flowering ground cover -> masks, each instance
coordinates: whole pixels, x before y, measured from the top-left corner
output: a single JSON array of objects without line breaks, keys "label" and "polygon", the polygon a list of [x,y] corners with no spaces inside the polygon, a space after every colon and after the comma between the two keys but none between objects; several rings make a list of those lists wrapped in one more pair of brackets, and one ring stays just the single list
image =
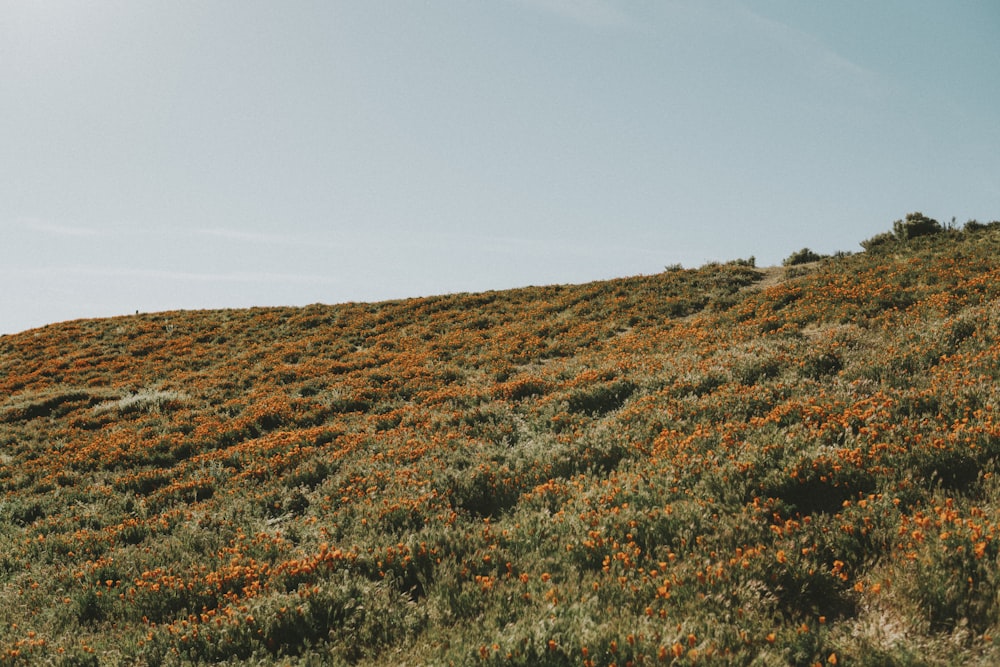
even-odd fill
[{"label": "flowering ground cover", "polygon": [[991,225],[875,245],[869,251],[763,273],[748,260],[603,282],[364,304],[154,314],[64,323],[0,338],[0,665],[348,664],[631,665],[997,664],[1000,660],[1000,409],[1000,226]]}]

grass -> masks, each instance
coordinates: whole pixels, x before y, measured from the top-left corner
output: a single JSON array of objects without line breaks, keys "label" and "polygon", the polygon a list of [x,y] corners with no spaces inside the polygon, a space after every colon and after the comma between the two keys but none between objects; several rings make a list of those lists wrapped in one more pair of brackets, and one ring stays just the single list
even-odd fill
[{"label": "grass", "polygon": [[1000,359],[1000,228],[983,226],[873,244],[867,253],[832,256],[800,268],[759,270],[748,260],[603,282],[366,304],[172,313],[69,322],[0,339],[0,665],[358,664],[635,665],[994,664],[999,661],[1000,497],[997,385]]}]

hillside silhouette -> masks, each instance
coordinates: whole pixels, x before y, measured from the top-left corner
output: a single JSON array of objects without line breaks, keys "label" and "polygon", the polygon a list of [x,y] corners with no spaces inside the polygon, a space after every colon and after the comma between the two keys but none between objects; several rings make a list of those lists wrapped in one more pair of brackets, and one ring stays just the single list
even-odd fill
[{"label": "hillside silhouette", "polygon": [[634,665],[995,664],[1000,662],[1000,481],[996,477],[1000,440],[1000,224],[931,229],[925,217],[909,217],[893,231],[868,240],[865,252],[818,258],[804,251],[789,266],[760,270],[747,259],[618,280],[372,303],[160,313],[55,324],[0,339],[0,665],[358,664]]}]

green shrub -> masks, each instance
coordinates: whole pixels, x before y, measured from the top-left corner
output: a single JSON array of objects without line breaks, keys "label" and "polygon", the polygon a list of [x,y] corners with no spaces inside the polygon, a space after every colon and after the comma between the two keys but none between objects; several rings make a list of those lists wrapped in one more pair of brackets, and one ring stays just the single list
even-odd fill
[{"label": "green shrub", "polygon": [[943,229],[940,223],[936,220],[925,216],[919,212],[914,212],[906,215],[905,220],[896,220],[893,224],[893,234],[898,240],[907,241],[917,237],[930,235],[939,233]]},{"label": "green shrub", "polygon": [[783,266],[793,266],[818,261],[825,256],[815,253],[807,247],[793,253],[782,262]]},{"label": "green shrub", "polygon": [[843,362],[841,358],[837,353],[828,351],[807,357],[803,362],[802,367],[804,375],[817,380],[825,376],[834,374],[840,371],[843,367]]},{"label": "green shrub", "polygon": [[968,232],[976,232],[981,231],[987,229],[988,226],[973,219],[969,219],[963,227],[963,231]]},{"label": "green shrub", "polygon": [[882,250],[892,245],[898,238],[890,232],[883,232],[863,241],[859,243],[865,251]]},{"label": "green shrub", "polygon": [[567,400],[569,411],[575,413],[583,413],[595,416],[605,414],[621,407],[636,389],[635,385],[628,381],[619,380],[614,382],[602,384],[596,384],[576,390],[570,394]]}]

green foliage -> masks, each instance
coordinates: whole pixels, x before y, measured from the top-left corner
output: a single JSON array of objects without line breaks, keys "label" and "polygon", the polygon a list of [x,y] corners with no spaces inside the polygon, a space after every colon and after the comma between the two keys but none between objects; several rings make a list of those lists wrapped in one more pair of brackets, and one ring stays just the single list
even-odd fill
[{"label": "green foliage", "polygon": [[893,224],[893,233],[896,238],[901,241],[907,241],[919,237],[940,233],[943,229],[941,225],[938,221],[928,217],[919,212],[913,212],[906,215],[904,220],[896,220]]},{"label": "green foliage", "polygon": [[892,232],[883,232],[861,242],[860,243],[864,250],[870,252],[887,249],[893,245],[897,238]]},{"label": "green foliage", "polygon": [[1000,221],[992,221],[988,223],[981,223],[974,219],[969,219],[963,227],[963,231],[969,233],[973,233],[981,231],[1000,228]]},{"label": "green foliage", "polygon": [[802,249],[793,253],[782,262],[783,266],[793,266],[818,261],[825,256],[818,254],[807,248]]},{"label": "green foliage", "polygon": [[[907,213],[904,219],[894,221],[891,231],[878,234],[860,243],[867,252],[878,252],[893,249],[897,244],[906,243],[918,238],[939,235],[947,230],[937,220],[930,218],[919,212]],[[984,226],[971,219],[964,227],[964,232],[972,233],[984,228]],[[959,231],[954,227],[954,217],[947,229],[950,235]]]}]

